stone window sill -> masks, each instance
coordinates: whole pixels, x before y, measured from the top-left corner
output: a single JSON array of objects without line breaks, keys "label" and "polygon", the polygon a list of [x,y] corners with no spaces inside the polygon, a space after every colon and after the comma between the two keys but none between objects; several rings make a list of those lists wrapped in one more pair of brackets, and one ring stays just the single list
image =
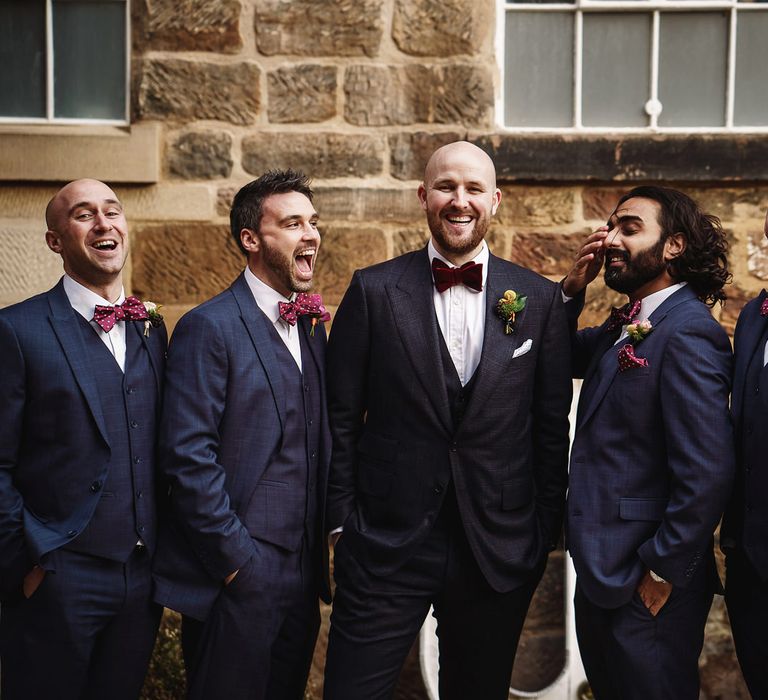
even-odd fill
[{"label": "stone window sill", "polygon": [[768,180],[768,134],[723,134],[591,135],[513,134],[497,133],[472,140],[491,155],[496,165],[498,178],[503,181],[547,181],[640,182],[647,181],[711,183],[720,182],[751,182]]},{"label": "stone window sill", "polygon": [[129,127],[83,126],[0,126],[0,181],[31,181],[65,182],[84,177],[94,178],[110,183],[135,183],[144,184],[158,182],[160,173],[159,156],[160,129],[157,124],[135,124]]}]

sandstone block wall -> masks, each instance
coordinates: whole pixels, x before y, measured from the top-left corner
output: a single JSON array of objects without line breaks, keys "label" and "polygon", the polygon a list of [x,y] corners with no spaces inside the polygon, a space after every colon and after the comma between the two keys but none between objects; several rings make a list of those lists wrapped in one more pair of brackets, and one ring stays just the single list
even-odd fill
[{"label": "sandstone block wall", "polygon": [[[131,291],[161,304],[171,327],[183,312],[227,287],[244,263],[228,233],[228,207],[235,190],[268,168],[300,167],[314,178],[323,244],[318,263],[317,286],[333,312],[354,270],[423,245],[428,235],[415,192],[427,158],[436,147],[462,137],[492,146],[499,140],[493,104],[500,84],[494,45],[496,3],[492,0],[132,0],[131,114],[133,123],[157,124],[161,132],[161,176],[156,184],[113,183],[126,206],[134,246],[126,277]],[[503,201],[488,238],[492,251],[557,279],[565,273],[584,236],[605,220],[632,173],[597,172],[582,180],[516,177],[514,161],[501,164]],[[728,304],[713,313],[731,331],[741,306],[768,280],[768,245],[761,232],[768,201],[766,182],[708,181],[689,171],[670,183],[700,198],[705,208],[721,217],[731,237],[734,279]],[[8,304],[50,287],[62,271],[57,258],[45,248],[43,214],[47,200],[62,182],[0,182],[0,304]],[[561,613],[562,578],[551,572],[532,614],[516,673],[520,683],[533,687],[549,677],[562,658]],[[719,602],[713,611],[702,665],[707,699],[745,697],[731,649],[725,614]],[[590,293],[584,323],[599,322],[619,297],[598,283]],[[685,154],[675,153],[675,162],[685,172]],[[585,140],[581,152],[588,155],[590,144]]]}]

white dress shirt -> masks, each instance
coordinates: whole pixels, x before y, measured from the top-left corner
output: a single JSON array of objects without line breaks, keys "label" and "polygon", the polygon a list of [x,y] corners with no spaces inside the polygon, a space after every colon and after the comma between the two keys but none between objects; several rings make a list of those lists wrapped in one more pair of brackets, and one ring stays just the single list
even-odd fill
[{"label": "white dress shirt", "polygon": [[105,332],[93,319],[96,305],[111,306],[122,303],[125,299],[125,294],[123,288],[116,302],[107,300],[77,282],[69,276],[65,274],[63,278],[63,284],[64,290],[73,309],[89,322],[117,362],[121,370],[125,372],[126,342],[126,324],[122,322],[117,322],[110,332]]},{"label": "white dress shirt", "polygon": [[[487,245],[483,242],[481,252],[471,261],[483,265],[482,274],[483,289],[479,292],[462,284],[453,286],[441,293],[433,287],[433,302],[439,326],[462,385],[466,384],[472,377],[480,361],[482,351],[486,310],[486,286],[488,270],[489,252]],[[437,252],[431,238],[428,245],[428,254],[430,265],[433,259],[437,258],[451,267],[456,267]]]},{"label": "white dress shirt", "polygon": [[293,327],[280,317],[278,303],[292,301],[295,297],[295,293],[288,299],[258,278],[246,267],[244,276],[258,306],[274,326],[278,334],[285,344],[300,370],[302,372],[301,350],[298,324]]},{"label": "white dress shirt", "polygon": [[[640,310],[636,318],[636,322],[647,320],[654,311],[669,297],[688,283],[682,282],[670,286],[659,291],[651,294],[641,300],[641,305]],[[616,343],[618,343],[625,339],[628,335],[625,324],[622,328],[622,333]]]}]

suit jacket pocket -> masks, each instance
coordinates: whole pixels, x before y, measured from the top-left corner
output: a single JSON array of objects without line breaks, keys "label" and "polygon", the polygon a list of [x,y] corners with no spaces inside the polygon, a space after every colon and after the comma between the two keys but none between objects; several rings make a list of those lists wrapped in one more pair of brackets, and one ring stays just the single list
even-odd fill
[{"label": "suit jacket pocket", "polygon": [[384,498],[388,496],[392,488],[393,477],[391,464],[396,458],[398,445],[398,441],[380,436],[370,432],[364,432],[357,443],[358,457],[358,486],[362,493],[379,498]]},{"label": "suit jacket pocket", "polygon": [[380,461],[390,462],[394,460],[397,453],[398,441],[393,439],[383,437],[370,432],[364,432],[361,436],[357,445],[357,449],[359,453]]},{"label": "suit jacket pocket", "polygon": [[392,487],[393,474],[376,467],[364,460],[361,460],[358,469],[358,484],[361,492],[366,494],[380,498],[384,498],[388,496]]},{"label": "suit jacket pocket", "polygon": [[619,517],[624,520],[655,521],[662,521],[668,504],[668,499],[658,498],[621,498],[619,501]]},{"label": "suit jacket pocket", "polygon": [[528,475],[524,475],[507,481],[502,484],[502,510],[507,511],[522,508],[530,504],[533,500],[534,496],[532,478]]}]

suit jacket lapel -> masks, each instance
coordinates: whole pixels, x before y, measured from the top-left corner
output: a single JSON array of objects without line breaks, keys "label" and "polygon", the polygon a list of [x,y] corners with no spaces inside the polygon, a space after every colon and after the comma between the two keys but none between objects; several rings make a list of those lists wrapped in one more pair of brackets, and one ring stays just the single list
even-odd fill
[{"label": "suit jacket lapel", "polygon": [[64,290],[63,279],[48,293],[48,299],[51,310],[49,320],[66,358],[71,368],[75,381],[79,387],[92,414],[99,431],[106,444],[110,445],[107,433],[98,392],[97,384],[81,333],[79,322]]},{"label": "suit jacket lapel", "polygon": [[748,370],[755,354],[759,351],[758,347],[763,336],[768,318],[761,317],[760,312],[761,305],[768,295],[764,289],[759,296],[757,302],[746,312],[748,316],[742,319],[740,326],[739,351],[735,356],[734,375],[732,394],[732,410],[737,423],[740,418],[742,410],[742,403]]},{"label": "suit jacket lapel", "polygon": [[[144,333],[144,321],[137,322],[133,321],[126,323],[126,333],[131,332],[130,329],[133,328],[133,332],[138,333],[140,339],[144,347],[148,354],[150,363],[158,390],[162,388],[161,378],[162,354],[166,351],[155,339],[151,341]],[[150,326],[150,336],[152,333]]]},{"label": "suit jacket lapel", "polygon": [[270,336],[268,325],[269,321],[259,308],[243,275],[240,275],[230,287],[230,291],[234,296],[240,310],[240,315],[262,365],[271,388],[282,429],[284,430],[285,425],[286,401],[282,377]]},{"label": "suit jacket lapel", "polygon": [[434,310],[432,277],[426,247],[408,259],[407,265],[399,279],[386,287],[395,320],[396,328],[415,371],[436,411],[440,421],[448,432],[453,432],[452,420],[439,346],[439,328]]},{"label": "suit jacket lapel", "polygon": [[322,379],[324,375],[324,349],[326,341],[324,324],[320,322],[317,323],[314,330],[314,335],[311,335],[312,331],[311,318],[303,316],[298,319],[297,326],[302,334],[302,340],[306,345]]},{"label": "suit jacket lapel", "polygon": [[[585,376],[577,417],[577,429],[586,423],[600,404],[618,373],[618,356],[614,362],[606,360],[610,364],[599,367],[606,353],[615,343],[614,339],[618,336],[606,332],[605,340],[597,347],[592,361]],[[649,317],[653,328],[657,328],[669,312],[679,304],[697,298],[689,284],[671,294]],[[618,355],[618,350],[620,346],[631,341],[627,339],[617,345],[613,354]],[[653,332],[647,339],[643,340],[643,344],[653,343]]]},{"label": "suit jacket lapel", "polygon": [[512,334],[506,334],[504,321],[499,317],[496,311],[497,303],[507,290],[513,290],[524,296],[526,292],[519,275],[514,272],[505,272],[496,256],[490,254],[486,282],[485,317],[483,343],[480,361],[476,370],[474,384],[461,426],[471,425],[473,412],[485,410],[485,401],[508,370],[515,352],[530,336],[525,335],[525,317],[527,313],[527,306],[516,315],[515,328]]}]

